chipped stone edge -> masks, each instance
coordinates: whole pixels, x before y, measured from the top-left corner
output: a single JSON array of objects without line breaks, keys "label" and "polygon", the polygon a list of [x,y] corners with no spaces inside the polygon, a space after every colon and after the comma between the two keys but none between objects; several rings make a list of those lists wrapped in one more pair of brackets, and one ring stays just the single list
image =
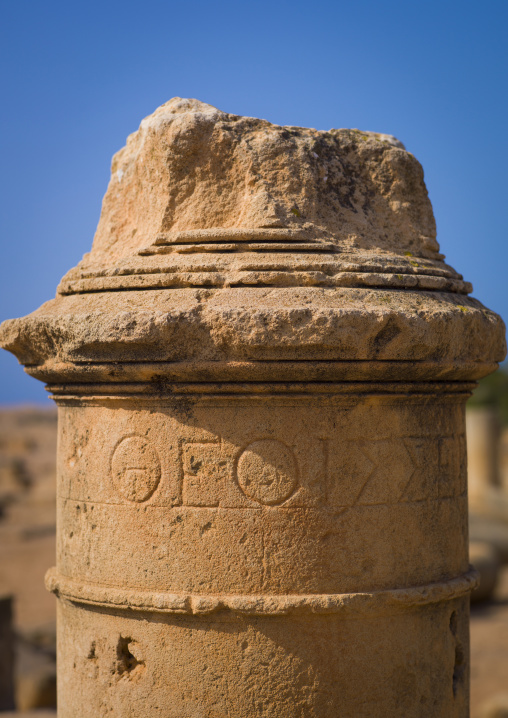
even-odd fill
[{"label": "chipped stone edge", "polygon": [[48,569],[45,579],[46,588],[60,598],[76,603],[111,609],[166,614],[205,615],[221,611],[230,611],[236,614],[252,616],[273,616],[299,613],[324,614],[345,614],[350,615],[372,611],[378,612],[384,609],[402,609],[448,601],[466,595],[478,585],[479,574],[471,565],[469,571],[460,576],[444,581],[415,587],[359,593],[291,595],[198,595],[116,588],[82,582],[60,575],[55,568]]}]

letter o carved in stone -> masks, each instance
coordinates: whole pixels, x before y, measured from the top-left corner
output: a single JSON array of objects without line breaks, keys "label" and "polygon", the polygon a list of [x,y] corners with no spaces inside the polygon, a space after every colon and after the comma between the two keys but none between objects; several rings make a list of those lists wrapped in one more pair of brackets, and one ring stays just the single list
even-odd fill
[{"label": "letter o carved in stone", "polygon": [[137,502],[142,502],[146,500],[153,494],[159,483],[161,475],[161,467],[158,455],[154,447],[146,438],[138,436],[131,436],[122,440],[115,449],[111,462],[112,476],[119,492],[130,501]]},{"label": "letter o carved in stone", "polygon": [[237,475],[238,483],[245,495],[261,504],[270,505],[277,505],[288,499],[295,490],[297,483],[297,467],[295,458],[290,448],[279,441],[270,439],[262,439],[254,442],[247,446],[239,458],[237,469]]}]

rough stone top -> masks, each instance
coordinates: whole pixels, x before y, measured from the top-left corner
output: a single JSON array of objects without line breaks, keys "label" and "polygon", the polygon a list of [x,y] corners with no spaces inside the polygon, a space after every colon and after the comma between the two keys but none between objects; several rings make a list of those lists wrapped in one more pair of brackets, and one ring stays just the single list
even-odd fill
[{"label": "rough stone top", "polygon": [[420,164],[399,141],[388,135],[344,129],[326,131],[277,126],[263,120],[227,114],[199,101],[174,98],[145,119],[113,159],[112,174],[91,252],[62,279],[57,297],[26,318],[5,322],[0,331],[0,342],[24,363],[31,374],[49,382],[137,382],[164,385],[168,381],[303,381],[473,379],[490,372],[505,354],[504,326],[500,318],[466,295],[472,287],[444,261],[436,241],[435,223]]},{"label": "rough stone top", "polygon": [[136,287],[235,286],[391,286],[448,290],[466,294],[472,288],[450,267],[443,264],[436,238],[435,222],[419,162],[393,136],[356,130],[338,129],[325,132],[306,128],[277,126],[263,120],[227,114],[196,100],[174,98],[145,119],[112,161],[112,173],[91,253],[64,278],[59,291],[69,293]]},{"label": "rough stone top", "polygon": [[113,157],[111,181],[105,199],[91,255],[103,261],[125,257],[156,240],[161,235],[188,231],[222,229],[230,230],[289,229],[302,232],[310,239],[327,239],[341,249],[361,248],[419,252],[437,252],[435,223],[420,164],[396,139],[388,135],[342,129],[325,132],[305,128],[276,126],[264,120],[227,114],[196,100],[174,98],[143,120],[138,131],[128,138],[126,146]]}]

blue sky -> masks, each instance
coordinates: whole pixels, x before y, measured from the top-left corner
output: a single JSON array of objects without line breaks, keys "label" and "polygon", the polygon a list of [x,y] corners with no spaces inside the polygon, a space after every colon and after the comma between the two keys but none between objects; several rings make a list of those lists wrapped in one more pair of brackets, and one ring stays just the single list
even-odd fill
[{"label": "blue sky", "polygon": [[[146,115],[173,96],[195,97],[231,113],[262,117],[273,122],[319,128],[349,127],[395,134],[422,163],[438,226],[438,238],[449,262],[474,284],[474,296],[508,318],[507,270],[508,266],[507,233],[508,101],[507,2],[386,1],[326,2],[203,2],[121,1],[1,0],[0,5],[1,150],[0,235],[3,271],[0,286],[0,319],[25,315],[53,296],[60,277],[90,249],[108,179],[111,158]],[[0,351],[0,403],[47,402],[43,385],[25,375],[14,357]]]}]

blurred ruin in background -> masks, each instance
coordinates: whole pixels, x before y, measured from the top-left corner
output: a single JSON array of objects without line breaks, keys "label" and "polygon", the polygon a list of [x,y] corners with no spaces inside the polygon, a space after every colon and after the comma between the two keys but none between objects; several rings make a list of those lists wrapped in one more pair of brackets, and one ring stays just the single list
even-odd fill
[{"label": "blurred ruin in background", "polygon": [[[0,644],[0,700],[0,711],[7,710],[14,700],[18,711],[54,708],[56,700],[55,641],[55,598],[44,589],[44,574],[55,562],[55,509],[56,409],[24,408],[0,409]],[[481,585],[473,594],[471,629],[472,661],[472,718],[492,718],[508,715],[508,559],[508,370],[506,366],[482,381],[468,404],[467,417],[471,561],[481,573]],[[10,607],[9,596],[13,597],[14,632],[8,633]],[[14,676],[10,677],[9,643],[15,655]]]},{"label": "blurred ruin in background", "polygon": [[[47,568],[55,564],[55,538],[56,510],[55,502],[56,476],[56,409],[24,408],[0,409],[0,598],[13,595],[15,671],[13,691],[18,710],[55,707],[56,701],[55,640],[55,598],[45,591],[44,576]],[[8,687],[0,683],[5,697],[0,696],[0,711],[9,708]],[[0,640],[9,643],[9,635],[0,625]],[[0,655],[10,651],[8,645],[0,647]],[[9,668],[0,664],[0,672]]]},{"label": "blurred ruin in background", "polygon": [[470,522],[470,561],[479,570],[481,578],[480,587],[472,594],[471,632],[472,662],[471,666],[472,718],[503,718],[508,715],[508,370],[506,366],[482,380],[468,403],[466,419],[468,452],[468,475]]}]

